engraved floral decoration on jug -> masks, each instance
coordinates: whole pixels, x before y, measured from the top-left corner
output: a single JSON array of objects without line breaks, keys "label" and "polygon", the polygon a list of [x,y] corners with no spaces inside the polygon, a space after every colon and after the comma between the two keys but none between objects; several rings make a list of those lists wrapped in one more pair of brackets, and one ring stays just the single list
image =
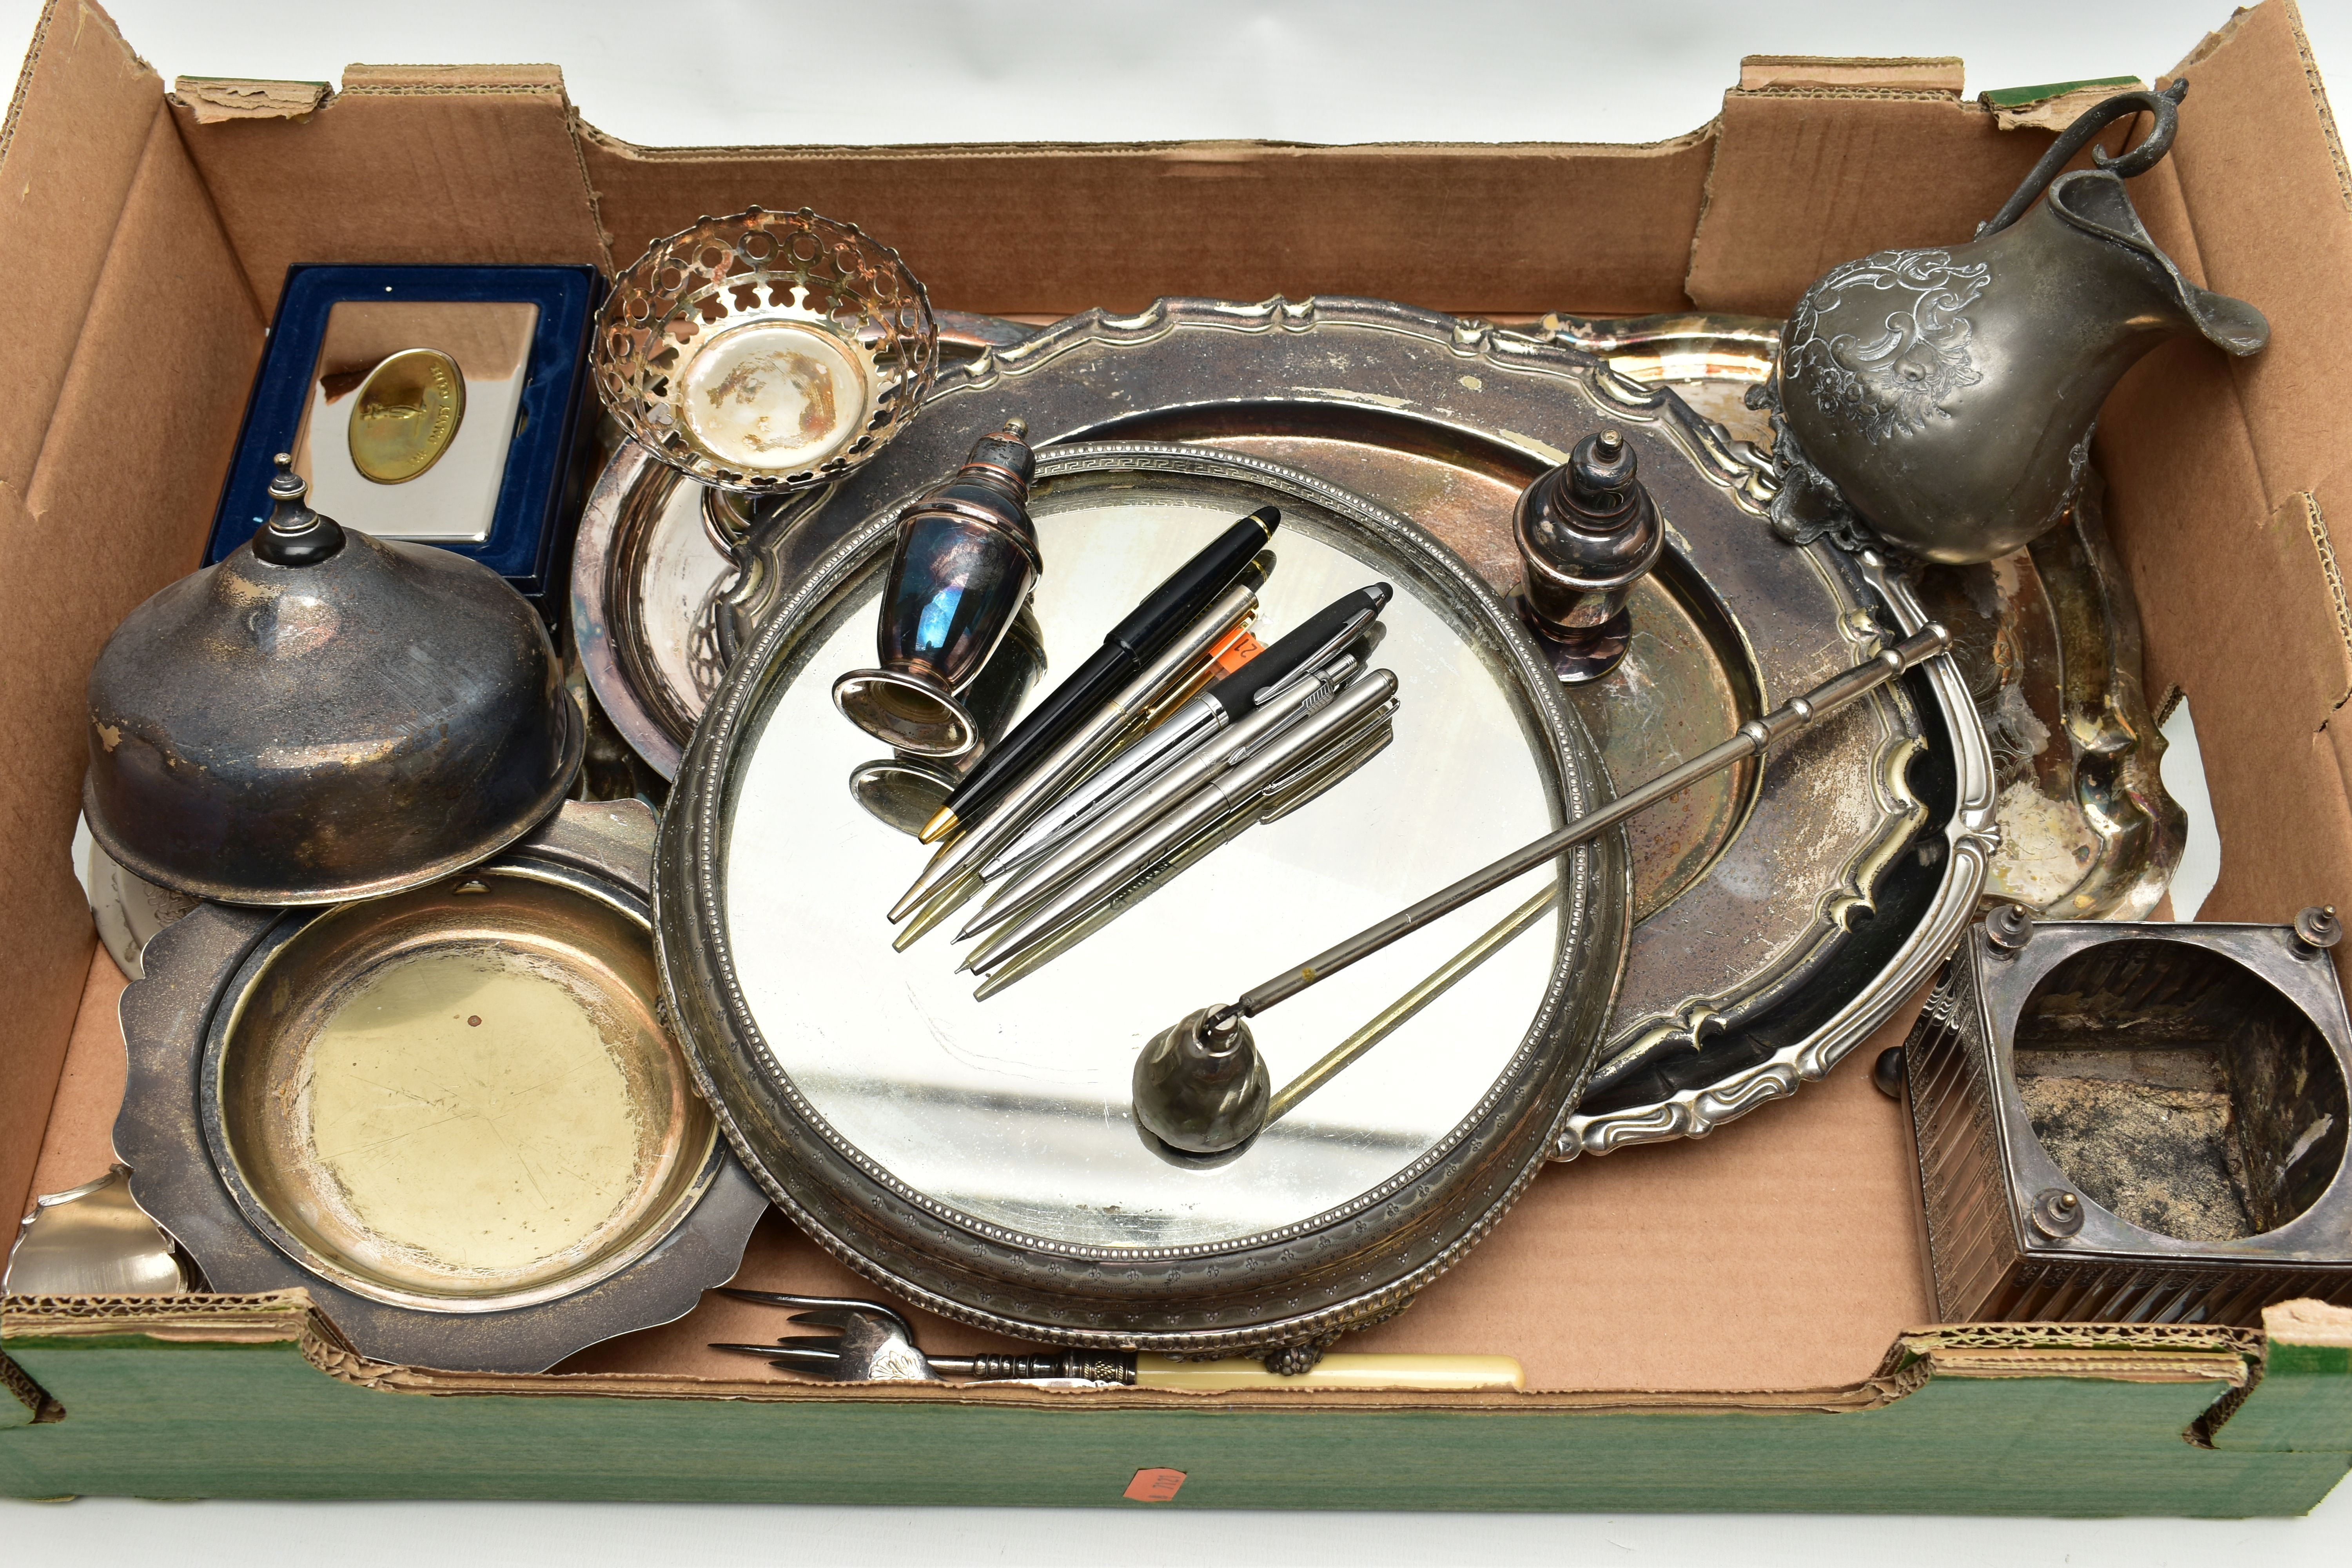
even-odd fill
[{"label": "engraved floral decoration on jug", "polygon": [[[1787,327],[1785,354],[1791,378],[1807,382],[1812,400],[1825,416],[1844,419],[1874,444],[1889,435],[1919,433],[1935,418],[1951,416],[1944,400],[1983,379],[1969,355],[1971,322],[1962,312],[1983,294],[1990,280],[1990,263],[1955,266],[1948,249],[1885,250],[1834,268],[1806,292]],[[1822,332],[1822,319],[1843,307],[1866,314],[1874,309],[1864,289],[1901,300],[1875,321],[1884,331],[1866,340],[1851,331]]]}]

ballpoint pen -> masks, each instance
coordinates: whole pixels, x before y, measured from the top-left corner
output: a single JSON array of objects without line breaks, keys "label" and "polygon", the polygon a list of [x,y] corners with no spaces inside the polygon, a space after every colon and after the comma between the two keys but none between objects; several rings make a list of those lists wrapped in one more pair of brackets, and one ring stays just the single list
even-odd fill
[{"label": "ballpoint pen", "polygon": [[992,981],[1007,983],[1062,952],[1247,828],[1288,815],[1351,774],[1393,740],[1394,697],[1333,727],[1333,732],[1300,744],[1295,755],[1275,757],[1266,775],[1254,778],[1237,769],[1076,879],[1055,894],[1030,901],[1018,922],[981,943],[961,965]]},{"label": "ballpoint pen", "polygon": [[1254,826],[1269,823],[1299,809],[1354,773],[1393,741],[1394,725],[1385,710],[1301,767],[1139,871],[1074,920],[1060,925],[1043,942],[1026,946],[1018,957],[991,967],[973,995],[983,1001],[1036,971],[1132,910],[1135,906]]},{"label": "ballpoint pen", "polygon": [[894,922],[945,894],[946,888],[969,873],[975,877],[982,861],[1088,767],[1125,738],[1154,703],[1192,679],[1197,668],[1255,615],[1256,574],[1245,568],[1242,580],[1225,590],[1196,622],[1184,628],[1139,673],[1133,675],[1104,702],[1087,714],[1000,797],[963,837],[937,855],[889,913]]},{"label": "ballpoint pen", "polygon": [[1264,789],[1319,757],[1327,748],[1354,740],[1357,731],[1385,717],[1397,691],[1394,673],[1380,668],[1364,676],[1316,715],[1295,726],[1240,764],[1210,780],[1172,810],[1069,880],[1062,890],[1043,900],[1015,924],[1009,925],[966,965],[983,973],[1014,959],[1120,886],[1138,870],[1175,849],[1227,812],[1256,798]]},{"label": "ballpoint pen", "polygon": [[1242,763],[1282,732],[1323,708],[1360,673],[1360,662],[1350,650],[1281,690],[1242,722],[1187,753],[1024,864],[998,882],[986,905],[957,936],[964,941],[1022,912],[1026,906],[1059,889],[1087,866],[1171,810],[1208,780]]},{"label": "ballpoint pen", "polygon": [[1034,856],[1137,784],[1170,765],[1188,751],[1245,717],[1291,682],[1301,678],[1351,644],[1378,616],[1394,591],[1383,581],[1342,596],[1150,728],[1045,812],[981,868],[984,879],[993,879]]},{"label": "ballpoint pen", "polygon": [[933,843],[976,816],[1093,713],[1140,666],[1148,662],[1239,577],[1278,528],[1279,509],[1266,505],[1236,522],[1161,583],[1105,636],[1101,647],[1019,723],[954,791],[921,837]]}]

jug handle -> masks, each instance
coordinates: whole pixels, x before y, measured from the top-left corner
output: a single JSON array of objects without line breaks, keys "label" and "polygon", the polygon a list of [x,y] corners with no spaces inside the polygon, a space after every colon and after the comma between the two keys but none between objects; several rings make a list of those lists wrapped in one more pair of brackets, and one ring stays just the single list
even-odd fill
[{"label": "jug handle", "polygon": [[2063,131],[1995,216],[1978,226],[1977,237],[1981,238],[2009,226],[2021,217],[2080,150],[2116,119],[2144,111],[2155,115],[2155,126],[2137,146],[2112,159],[2103,148],[2094,148],[2094,163],[2125,179],[2146,173],[2168,154],[2177,132],[2178,106],[2189,85],[2184,76],[2161,91],[2138,90],[2113,96],[2087,110]]}]

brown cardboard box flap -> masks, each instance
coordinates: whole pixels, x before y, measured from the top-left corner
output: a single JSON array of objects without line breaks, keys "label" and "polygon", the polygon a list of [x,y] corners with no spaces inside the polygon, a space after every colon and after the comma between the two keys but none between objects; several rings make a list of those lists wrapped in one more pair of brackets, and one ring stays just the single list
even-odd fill
[{"label": "brown cardboard box flap", "polygon": [[1743,92],[1801,92],[1809,95],[1886,96],[1906,93],[1958,98],[1964,89],[1965,63],[1959,57],[1874,58],[1833,58],[1753,55],[1742,58],[1738,89]]},{"label": "brown cardboard box flap", "polygon": [[174,80],[171,101],[188,110],[197,125],[208,125],[238,120],[303,119],[317,109],[332,91],[329,83],[180,77]]},{"label": "brown cardboard box flap", "polygon": [[1844,1414],[1885,1408],[1938,1377],[1981,1379],[2090,1378],[2140,1383],[2208,1384],[2223,1397],[2248,1387],[2262,1340],[2248,1331],[2171,1325],[2009,1325],[1922,1328],[1899,1334],[1868,1374],[1845,1384],[1781,1390],[1601,1388],[1446,1394],[1277,1388],[1215,1393],[1140,1387],[1040,1388],[1017,1384],[877,1383],[841,1384],[743,1373],[738,1364],[722,1376],[595,1371],[540,1373],[455,1373],[373,1362],[358,1354],[299,1289],[262,1295],[167,1299],[110,1297],[7,1297],[5,1323],[7,1342],[141,1338],[165,1343],[294,1344],[320,1373],[354,1385],[389,1394],[541,1397],[719,1398],[768,1403],[840,1402],[1131,1409],[1213,1403],[1220,1410],[1316,1408],[1526,1411]]}]

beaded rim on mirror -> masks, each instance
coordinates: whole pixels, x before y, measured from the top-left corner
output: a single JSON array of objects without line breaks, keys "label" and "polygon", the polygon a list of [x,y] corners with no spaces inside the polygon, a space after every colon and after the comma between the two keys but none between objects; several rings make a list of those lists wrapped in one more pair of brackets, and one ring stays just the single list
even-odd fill
[{"label": "beaded rim on mirror", "polygon": [[[699,1084],[742,1161],[797,1225],[851,1267],[932,1311],[1011,1333],[1069,1344],[1210,1354],[1309,1342],[1392,1313],[1484,1237],[1549,1156],[1558,1124],[1588,1076],[1621,973],[1631,897],[1626,848],[1617,834],[1570,854],[1561,936],[1541,1004],[1515,1056],[1466,1119],[1407,1169],[1339,1207],[1231,1241],[1168,1247],[1105,1247],[1046,1240],[950,1211],[843,1142],[777,1064],[742,991],[729,921],[725,866],[736,780],[760,740],[774,700],[794,677],[802,637],[888,554],[894,508],[881,508],[804,574],[714,696],[680,769],[656,854],[656,915],[666,994]],[[1139,443],[1079,443],[1040,453],[1036,486],[1101,473],[1244,484],[1352,535],[1448,606],[1510,687],[1569,815],[1581,815],[1601,784],[1598,754],[1517,622],[1463,561],[1410,522],[1326,481],[1243,453]]]}]

